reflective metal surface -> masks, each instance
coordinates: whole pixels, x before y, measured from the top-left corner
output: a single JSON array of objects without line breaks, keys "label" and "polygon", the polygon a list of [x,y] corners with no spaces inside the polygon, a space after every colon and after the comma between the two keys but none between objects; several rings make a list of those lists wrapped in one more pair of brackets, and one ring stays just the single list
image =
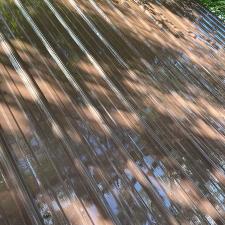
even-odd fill
[{"label": "reflective metal surface", "polygon": [[225,224],[225,50],[225,26],[219,19],[195,2],[179,0],[168,1],[110,0],[0,0],[0,224],[7,225],[39,224],[54,225],[79,224],[119,225],[178,224]]}]

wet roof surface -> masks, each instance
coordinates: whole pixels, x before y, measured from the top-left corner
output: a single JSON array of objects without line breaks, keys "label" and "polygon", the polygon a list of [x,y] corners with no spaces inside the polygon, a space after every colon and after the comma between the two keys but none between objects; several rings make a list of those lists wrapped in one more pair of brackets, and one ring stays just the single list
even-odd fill
[{"label": "wet roof surface", "polygon": [[142,1],[86,0],[0,0],[0,170],[0,225],[42,224],[51,225],[88,224],[109,225],[113,224],[126,225],[140,225],[157,224],[161,225],[190,224],[225,224],[225,58],[225,27],[223,23],[198,4],[191,1],[176,0],[172,1]]}]

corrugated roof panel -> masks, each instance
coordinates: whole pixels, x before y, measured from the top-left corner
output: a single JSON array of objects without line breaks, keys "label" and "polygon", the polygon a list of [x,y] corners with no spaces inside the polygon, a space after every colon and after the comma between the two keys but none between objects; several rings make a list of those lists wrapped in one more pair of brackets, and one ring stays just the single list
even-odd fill
[{"label": "corrugated roof panel", "polygon": [[100,224],[130,224],[140,225],[155,224],[224,224],[225,202],[224,145],[225,141],[224,86],[224,40],[225,28],[222,22],[197,3],[190,1],[150,1],[78,0],[37,0],[14,0],[0,3],[1,14],[0,43],[0,108],[1,112],[0,123],[1,127],[0,150],[0,222],[7,225],[34,224]]}]

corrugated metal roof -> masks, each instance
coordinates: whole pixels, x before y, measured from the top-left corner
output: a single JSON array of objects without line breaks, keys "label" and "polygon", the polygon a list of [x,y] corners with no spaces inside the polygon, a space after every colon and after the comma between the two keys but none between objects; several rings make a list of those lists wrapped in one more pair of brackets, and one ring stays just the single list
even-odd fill
[{"label": "corrugated metal roof", "polygon": [[225,87],[225,66],[224,53],[225,26],[219,19],[195,2],[178,0],[171,1],[103,0],[9,0],[0,2],[1,17],[0,40],[0,167],[0,224],[8,225],[53,224],[100,224],[142,225],[153,224],[224,224],[225,206],[225,111],[224,107]]}]

